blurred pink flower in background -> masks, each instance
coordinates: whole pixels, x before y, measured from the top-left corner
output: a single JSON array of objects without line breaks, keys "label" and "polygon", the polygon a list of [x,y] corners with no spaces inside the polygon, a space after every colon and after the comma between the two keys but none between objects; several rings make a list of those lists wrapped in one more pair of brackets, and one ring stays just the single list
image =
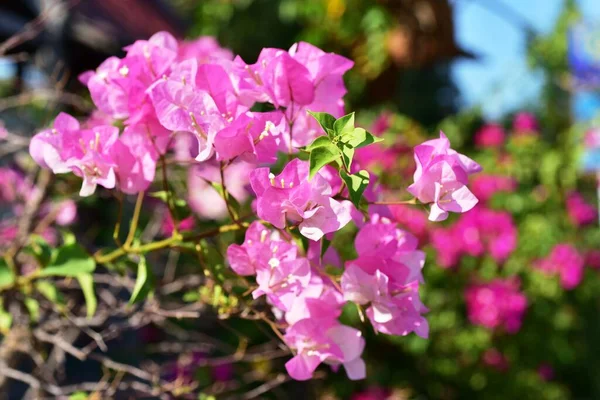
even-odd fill
[{"label": "blurred pink flower in background", "polygon": [[587,225],[596,221],[598,216],[598,212],[594,206],[586,202],[583,196],[577,192],[572,192],[567,196],[566,205],[568,214],[571,221],[574,225],[579,226]]},{"label": "blurred pink flower in background", "polygon": [[477,147],[484,148],[494,148],[502,146],[505,142],[506,136],[505,132],[502,126],[498,124],[491,123],[482,126],[475,134],[475,143]]},{"label": "blurred pink flower in background", "polygon": [[500,175],[477,174],[473,179],[470,185],[471,190],[476,197],[483,203],[486,203],[495,193],[502,192],[510,193],[515,191],[517,187],[517,181],[511,177]]},{"label": "blurred pink flower in background", "polygon": [[513,131],[519,134],[529,134],[537,132],[539,128],[538,123],[536,117],[532,113],[526,112],[520,112],[515,115],[513,122]]},{"label": "blurred pink flower in background", "polygon": [[482,356],[482,360],[484,364],[500,372],[505,372],[509,369],[509,364],[508,360],[500,351],[495,348],[490,348],[485,351]]},{"label": "blurred pink flower in background", "polygon": [[472,285],[466,289],[465,294],[468,317],[473,324],[484,326],[488,328],[495,329],[502,327],[509,333],[516,333],[521,328],[522,322],[527,306],[527,299],[524,294],[519,291],[520,282],[515,279],[496,279],[488,283],[478,284]]},{"label": "blurred pink flower in background", "polygon": [[537,372],[541,379],[545,381],[549,381],[553,379],[555,375],[554,370],[550,364],[547,363],[543,363],[539,365]]},{"label": "blurred pink flower in background", "polygon": [[547,257],[534,263],[535,267],[550,275],[559,274],[561,286],[565,289],[569,290],[573,289],[579,285],[583,277],[584,263],[584,259],[574,246],[570,244],[563,243],[555,246]]}]

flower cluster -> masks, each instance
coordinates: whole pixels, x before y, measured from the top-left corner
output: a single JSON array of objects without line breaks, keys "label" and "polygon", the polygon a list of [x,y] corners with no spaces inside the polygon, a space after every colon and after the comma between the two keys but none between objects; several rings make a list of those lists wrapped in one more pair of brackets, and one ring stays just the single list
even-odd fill
[{"label": "flower cluster", "polygon": [[503,327],[508,333],[515,333],[520,329],[527,306],[527,298],[523,294],[519,292],[519,283],[515,280],[505,280],[497,279],[488,283],[479,284],[475,284],[467,288],[465,294],[468,317],[473,324],[481,325],[491,329]]},{"label": "flower cluster", "polygon": [[[389,217],[410,224],[412,213],[382,201],[378,179],[365,170],[373,164],[392,166],[397,156],[411,150],[406,146],[389,149],[372,145],[384,140],[355,125],[354,113],[344,115],[344,74],[354,63],[341,56],[325,52],[307,43],[297,43],[288,50],[264,48],[255,63],[249,64],[208,38],[182,43],[164,31],[126,47],[124,58],[112,57],[79,78],[89,90],[97,109],[86,121],[80,121],[62,112],[50,128],[38,133],[30,143],[30,154],[39,165],[57,174],[70,172],[83,179],[80,196],[93,195],[98,185],[128,194],[140,193],[137,211],[154,180],[158,163],[161,167],[162,192],[152,193],[154,203],[161,199],[163,216],[160,233],[167,238],[145,249],[177,244],[195,236],[187,233],[199,225],[196,217],[219,220],[229,217],[236,229],[246,229],[244,243],[228,243],[226,258],[233,272],[246,277],[254,300],[268,303],[277,322],[269,321],[295,355],[285,365],[292,379],[307,380],[321,363],[344,367],[350,379],[364,379],[366,372],[362,354],[365,343],[361,331],[338,321],[346,302],[356,303],[378,333],[403,336],[412,332],[427,338],[429,327],[423,315],[427,311],[418,294],[426,254],[418,249],[418,238],[398,228]],[[482,170],[476,162],[450,148],[449,141],[442,132],[440,138],[415,146],[414,155],[417,164],[413,184],[407,189],[415,198],[407,203],[431,204],[430,221],[446,220],[449,212],[466,212],[479,201],[467,187],[469,175]],[[171,164],[188,164],[186,201],[179,199],[197,215],[178,219],[166,169]],[[354,242],[358,258],[342,260],[330,244],[335,234],[353,221],[359,229]],[[134,231],[120,250],[98,259],[105,261],[129,252]],[[427,217],[416,210],[417,225],[424,229]],[[326,271],[326,262],[342,269],[337,274]],[[241,217],[240,209],[252,200],[249,214]],[[484,231],[481,235],[492,240],[501,233]],[[390,121],[380,120],[378,131],[385,129]]]},{"label": "flower cluster", "polygon": [[498,263],[505,261],[515,249],[517,244],[517,229],[512,217],[509,212],[491,210],[481,206],[477,207],[465,214],[453,225],[447,228],[435,228],[431,234],[431,243],[438,253],[438,263],[445,268],[455,266],[463,255],[478,256],[488,254]]},{"label": "flower cluster", "polygon": [[341,283],[344,299],[367,307],[366,313],[376,331],[387,334],[404,336],[412,331],[425,339],[428,335],[428,323],[422,315],[428,310],[420,301],[418,291],[419,284],[424,282],[421,272],[426,257],[422,251],[417,250],[417,239],[409,233],[398,228],[388,219],[373,215],[370,223],[366,224],[358,233],[355,242],[358,258],[347,262]]},{"label": "flower cluster", "polygon": [[[0,167],[0,249],[9,244],[18,236],[18,220],[25,211],[25,206],[32,196],[36,196],[38,189],[30,179],[26,177],[17,169],[5,167]],[[35,226],[34,231],[50,243],[56,243],[58,235],[52,223],[61,226],[66,226],[71,224],[75,221],[77,214],[75,202],[71,200],[63,200],[59,201],[45,201],[41,204],[38,216],[40,223]]]},{"label": "flower cluster", "polygon": [[[288,52],[277,49],[263,49],[256,64],[248,64],[203,37],[196,42],[179,43],[169,33],[159,32],[147,40],[140,40],[127,47],[125,58],[110,57],[95,70],[85,73],[79,78],[88,88],[99,111],[83,125],[65,113],[58,116],[52,128],[37,134],[31,143],[30,152],[37,163],[57,173],[71,172],[83,178],[81,196],[93,194],[97,185],[110,189],[117,187],[125,193],[135,193],[147,189],[154,179],[157,160],[179,141],[190,137],[197,143],[188,150],[198,162],[213,159],[225,162],[240,160],[251,162],[274,162],[278,151],[292,152],[295,147],[304,146],[321,133],[318,124],[307,114],[306,110],[326,112],[338,117],[344,112],[342,98],[346,91],[341,75],[354,65],[349,59],[333,54],[329,54],[307,43],[296,44]],[[249,111],[256,103],[270,103],[275,110],[266,112]],[[122,133],[113,124],[121,120],[124,127]]]},{"label": "flower cluster", "polygon": [[433,221],[442,221],[448,217],[448,212],[465,212],[471,209],[476,205],[478,200],[467,187],[469,175],[481,171],[481,167],[474,161],[450,148],[450,143],[446,136],[441,131],[440,138],[427,141],[415,147],[414,154],[416,165],[416,170],[414,174],[414,183],[408,187],[408,191],[423,203],[432,203],[429,219]]},{"label": "flower cluster", "polygon": [[268,229],[259,222],[254,222],[248,227],[243,245],[232,244],[228,247],[227,256],[231,268],[238,274],[244,276],[255,276],[258,287],[251,293],[255,299],[264,295],[288,326],[285,331],[285,342],[297,353],[286,365],[288,372],[293,379],[302,380],[310,379],[314,371],[320,363],[324,362],[331,365],[344,365],[350,379],[362,379],[365,375],[365,365],[360,357],[364,346],[364,340],[359,330],[340,324],[338,320],[343,302],[342,296],[324,276],[317,266],[307,258],[300,255],[298,247],[283,236],[280,231]]},{"label": "flower cluster", "polygon": [[555,246],[547,257],[534,263],[534,266],[548,274],[558,274],[560,277],[560,282],[563,288],[569,290],[573,289],[579,285],[583,279],[584,267],[584,259],[577,249],[570,244],[563,243]]}]

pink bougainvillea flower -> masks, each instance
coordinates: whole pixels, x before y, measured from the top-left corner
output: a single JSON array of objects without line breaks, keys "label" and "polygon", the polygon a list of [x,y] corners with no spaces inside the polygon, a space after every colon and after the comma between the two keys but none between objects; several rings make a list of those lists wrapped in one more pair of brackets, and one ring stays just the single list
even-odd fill
[{"label": "pink bougainvillea flower", "polygon": [[478,147],[483,148],[495,148],[499,147],[503,145],[505,141],[506,135],[501,125],[495,124],[486,124],[477,131],[475,135],[475,143]]},{"label": "pink bougainvillea flower", "polygon": [[258,200],[256,206],[258,216],[273,224],[277,228],[283,229],[286,225],[286,219],[299,225],[300,233],[311,240],[320,240],[325,233],[337,231],[345,226],[351,219],[350,213],[352,205],[349,201],[337,201],[332,198],[333,194],[330,186],[320,174],[315,175],[311,180],[308,179],[309,173],[308,162],[295,159],[288,163],[280,174],[276,176],[270,173],[269,168],[258,168],[250,173],[250,182]]},{"label": "pink bougainvillea flower", "polygon": [[559,274],[561,286],[565,289],[569,290],[573,289],[579,285],[583,279],[584,267],[584,259],[577,249],[570,244],[563,243],[555,246],[547,257],[533,264],[534,266],[548,274]]},{"label": "pink bougainvillea flower", "polygon": [[528,133],[535,133],[539,128],[538,123],[536,117],[532,113],[526,112],[520,112],[515,115],[513,122],[513,130],[519,134]]},{"label": "pink bougainvillea flower", "polygon": [[[199,216],[203,218],[218,220],[224,218],[228,215],[226,204],[222,196],[210,183],[222,184],[219,164],[213,159],[212,161],[201,163],[190,168],[188,172],[188,203],[191,209]],[[254,165],[241,161],[236,161],[225,168],[223,175],[227,190],[231,196],[241,203],[245,201],[249,196],[249,192],[245,189],[249,182],[249,174],[254,169]]]},{"label": "pink bougainvillea flower", "polygon": [[340,324],[332,320],[303,319],[292,325],[285,334],[285,339],[289,346],[296,350],[296,355],[286,363],[286,368],[291,377],[297,380],[307,380],[311,378],[318,365],[323,362],[333,365],[344,365],[349,378],[353,380],[363,379],[366,374],[366,368],[361,356],[365,344],[360,331]]},{"label": "pink bougainvillea flower", "polygon": [[509,367],[509,363],[507,358],[500,351],[495,348],[490,348],[485,351],[482,356],[482,360],[484,364],[500,372],[506,372]]},{"label": "pink bougainvillea flower", "polygon": [[441,131],[440,138],[427,141],[415,147],[414,154],[416,165],[413,184],[409,186],[407,190],[423,203],[433,203],[429,217],[433,221],[445,220],[450,212],[465,212],[474,207],[478,200],[467,187],[468,176],[473,173],[478,172],[482,169],[476,162],[450,148],[450,144],[446,136]]},{"label": "pink bougainvillea flower", "polygon": [[598,212],[594,206],[586,202],[583,196],[577,192],[572,192],[567,197],[566,204],[569,217],[572,223],[577,226],[584,226],[597,221],[598,216]]},{"label": "pink bougainvillea flower", "polygon": [[472,181],[470,185],[471,190],[480,202],[487,203],[495,193],[501,192],[505,192],[509,193],[514,192],[517,186],[517,182],[512,178],[507,176],[497,175],[478,174]]},{"label": "pink bougainvillea flower", "polygon": [[515,280],[505,280],[497,279],[487,283],[470,285],[466,290],[465,295],[469,320],[474,324],[484,326],[491,329],[496,329],[502,327],[509,333],[515,333],[521,328],[522,322],[527,306],[527,298],[519,290],[519,282]]}]

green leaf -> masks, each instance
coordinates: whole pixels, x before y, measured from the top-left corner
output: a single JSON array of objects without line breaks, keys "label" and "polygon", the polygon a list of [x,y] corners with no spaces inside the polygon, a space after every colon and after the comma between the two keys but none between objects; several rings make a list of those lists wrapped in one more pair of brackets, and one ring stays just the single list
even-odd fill
[{"label": "green leaf", "polygon": [[79,283],[85,298],[87,313],[88,318],[90,318],[95,314],[97,306],[97,301],[95,293],[94,288],[93,276],[89,273],[82,273],[76,276]]},{"label": "green leaf", "polygon": [[354,148],[346,146],[343,145],[341,149],[343,160],[347,170],[350,170],[352,164],[353,158],[355,152]]},{"label": "green leaf", "polygon": [[15,276],[13,271],[8,265],[6,261],[2,258],[0,258],[0,290],[5,288],[10,287],[14,284],[15,280]]},{"label": "green leaf", "polygon": [[38,280],[35,284],[36,290],[41,294],[48,300],[53,303],[59,306],[63,306],[65,303],[64,299],[62,295],[55,285],[51,281],[43,280]]},{"label": "green leaf", "polygon": [[41,266],[46,266],[51,261],[53,249],[45,240],[44,238],[38,235],[31,235],[29,245],[23,250],[27,253],[33,255]]},{"label": "green leaf", "polygon": [[336,120],[333,126],[334,131],[336,136],[343,135],[352,132],[355,128],[354,129],[355,117],[355,113],[353,112],[346,115]]},{"label": "green leaf", "polygon": [[0,301],[0,333],[5,334],[8,332],[12,325],[12,321],[13,319],[11,314],[4,309],[3,304],[1,298]]},{"label": "green leaf", "polygon": [[87,400],[89,396],[88,395],[87,393],[82,391],[79,391],[72,394],[68,397],[68,400]]},{"label": "green leaf", "polygon": [[26,307],[30,316],[32,321],[36,322],[39,321],[39,304],[37,300],[35,299],[30,297],[26,297],[24,300],[24,304]]},{"label": "green leaf", "polygon": [[40,277],[55,276],[69,276],[71,277],[86,273],[94,272],[96,265],[94,258],[89,255],[84,248],[74,242],[73,244],[64,245],[58,249],[56,255],[50,264],[40,272]]},{"label": "green leaf", "polygon": [[353,148],[359,148],[367,146],[371,144],[383,141],[383,139],[375,136],[370,133],[362,128],[356,128],[352,131],[347,133],[339,139],[343,143],[344,143]]},{"label": "green leaf", "polygon": [[71,232],[67,231],[62,231],[63,246],[67,245],[71,245],[76,243],[77,242],[75,234]]},{"label": "green leaf", "polygon": [[314,148],[311,152],[309,159],[310,169],[310,173],[309,177],[312,178],[321,168],[330,163],[340,158],[341,156],[339,149],[331,143],[327,145],[322,146]]},{"label": "green leaf", "polygon": [[344,181],[347,185],[352,203],[358,208],[363,194],[369,183],[370,178],[369,174],[366,170],[362,170],[355,174],[348,175],[345,171],[341,170],[340,172],[340,176]]},{"label": "green leaf", "polygon": [[310,151],[314,149],[315,148],[329,145],[331,142],[330,138],[326,136],[319,136],[309,145],[305,148],[306,151]]},{"label": "green leaf", "polygon": [[232,216],[236,219],[240,218],[239,217],[239,211],[241,207],[239,203],[228,191],[224,190],[223,185],[219,183],[215,182],[205,181],[213,187],[224,200],[228,203],[231,208],[234,215]]},{"label": "green leaf", "polygon": [[145,299],[148,295],[152,289],[152,281],[150,272],[148,269],[147,263],[145,257],[141,256],[138,264],[136,281],[134,287],[129,303],[134,304]]},{"label": "green leaf", "polygon": [[149,196],[152,197],[156,198],[160,200],[165,203],[169,202],[168,201],[168,195],[167,191],[162,190],[160,191],[159,191],[148,193]]},{"label": "green leaf", "polygon": [[327,113],[321,112],[314,112],[308,111],[309,114],[316,120],[326,133],[330,130],[334,130],[334,124],[336,121],[335,117]]}]

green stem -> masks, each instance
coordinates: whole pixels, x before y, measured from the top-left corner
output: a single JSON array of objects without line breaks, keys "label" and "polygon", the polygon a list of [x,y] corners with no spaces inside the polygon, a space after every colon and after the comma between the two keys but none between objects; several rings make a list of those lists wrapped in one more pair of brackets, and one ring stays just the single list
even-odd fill
[{"label": "green stem", "polygon": [[142,205],[145,193],[145,192],[141,191],[138,195],[135,206],[134,213],[131,223],[129,232],[125,242],[122,249],[128,250],[130,247],[134,239],[138,224]]}]

